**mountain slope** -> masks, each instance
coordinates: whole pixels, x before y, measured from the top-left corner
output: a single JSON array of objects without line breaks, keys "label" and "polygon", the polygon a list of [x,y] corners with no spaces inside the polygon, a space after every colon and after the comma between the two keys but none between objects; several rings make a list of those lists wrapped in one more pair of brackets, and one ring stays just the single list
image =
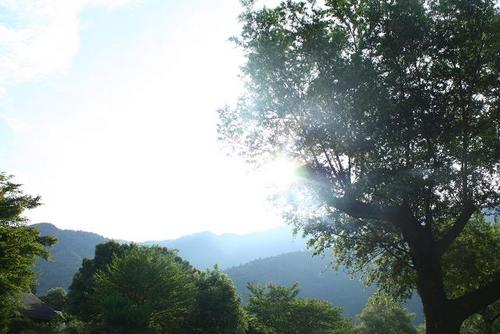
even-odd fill
[{"label": "mountain slope", "polygon": [[[342,307],[345,315],[352,317],[361,312],[366,303],[369,296],[375,291],[375,287],[366,287],[357,279],[353,279],[341,269],[337,271],[332,270],[331,258],[326,257],[312,256],[308,251],[289,253],[267,258],[255,260],[243,265],[227,269],[226,273],[232,278],[244,302],[248,300],[247,282],[262,284],[272,283],[282,285],[290,285],[294,283],[299,283],[300,293],[302,297],[322,299],[329,302],[333,305]],[[424,321],[420,302],[417,296],[404,305],[412,312],[416,312],[415,324]]]},{"label": "mountain slope", "polygon": [[[191,263],[195,268],[204,269],[212,267],[216,264],[222,269],[248,262],[260,257],[266,257],[299,250],[305,250],[305,241],[300,238],[294,238],[291,231],[287,226],[284,226],[267,231],[240,235],[229,234],[217,235],[210,232],[202,232],[172,240],[152,241],[144,243],[150,245],[155,244],[178,250],[180,256]],[[62,230],[51,224],[43,223],[32,225],[40,230],[41,235],[53,235],[58,239],[58,243],[50,249],[51,258],[49,262],[40,259],[34,267],[39,274],[38,279],[39,283],[37,288],[38,294],[43,294],[50,288],[58,286],[68,288],[75,272],[80,268],[83,258],[93,258],[96,245],[109,239],[94,233],[80,231]]]},{"label": "mountain slope", "polygon": [[[346,315],[354,316],[360,312],[374,289],[365,287],[357,280],[353,280],[342,270],[334,272],[330,265],[331,258],[313,257],[305,250],[305,241],[300,238],[294,239],[287,226],[267,231],[242,235],[234,235],[230,234],[218,235],[208,232],[199,233],[172,240],[147,242],[146,244],[157,244],[179,250],[179,254],[197,268],[202,269],[218,264],[222,269],[230,267],[226,271],[233,280],[245,302],[249,293],[246,288],[247,281],[263,284],[270,282],[283,285],[290,285],[298,281],[302,296],[322,299],[343,308]],[[49,288],[61,286],[67,289],[80,265],[84,257],[93,258],[96,245],[109,239],[94,233],[79,231],[61,230],[51,224],[43,223],[34,225],[39,229],[42,235],[52,235],[58,238],[58,243],[51,248],[51,261],[39,260],[34,267],[39,274],[38,294],[45,294]],[[413,299],[408,308],[419,315],[415,321],[422,320],[419,300]]]},{"label": "mountain slope", "polygon": [[71,282],[74,274],[79,268],[82,262],[83,258],[93,258],[96,245],[106,241],[107,239],[97,234],[88,232],[67,230],[62,230],[51,224],[45,223],[32,225],[37,228],[42,236],[49,235],[55,236],[58,240],[57,244],[50,248],[50,261],[39,259],[35,265],[35,269],[38,274],[38,279],[37,294],[45,294],[48,289],[54,287],[62,287],[67,288]]}]

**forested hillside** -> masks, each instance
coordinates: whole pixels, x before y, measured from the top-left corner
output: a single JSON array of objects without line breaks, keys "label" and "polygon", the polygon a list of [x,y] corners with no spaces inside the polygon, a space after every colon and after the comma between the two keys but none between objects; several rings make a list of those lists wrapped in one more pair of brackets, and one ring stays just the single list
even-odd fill
[{"label": "forested hillside", "polygon": [[[199,269],[205,269],[217,264],[223,269],[230,267],[226,271],[233,281],[244,302],[247,301],[249,291],[246,287],[248,282],[271,283],[288,286],[298,282],[301,296],[325,300],[334,305],[342,307],[347,316],[354,316],[360,312],[375,289],[366,287],[357,279],[353,280],[343,270],[333,271],[330,257],[313,257],[305,250],[305,241],[300,238],[294,238],[287,227],[280,227],[269,231],[239,235],[225,234],[220,236],[207,232],[199,233],[172,240],[147,242],[148,245],[157,244],[173,249],[178,249],[181,256]],[[54,235],[59,242],[51,248],[51,261],[39,260],[35,267],[38,274],[38,294],[45,294],[48,289],[56,287],[68,288],[74,275],[80,268],[83,258],[93,258],[96,244],[106,242],[106,238],[97,234],[81,231],[62,230],[51,224],[44,223],[35,225],[43,235]],[[411,311],[417,313],[416,322],[422,322],[420,303],[416,299],[407,306]]]},{"label": "forested hillside", "polygon": [[50,248],[50,256],[49,261],[39,259],[35,265],[35,269],[38,275],[37,293],[41,294],[45,294],[49,288],[58,287],[68,287],[76,271],[80,268],[83,258],[93,258],[96,245],[105,241],[106,238],[97,234],[83,231],[62,230],[51,224],[47,223],[41,223],[35,225],[42,236],[50,235],[56,237],[58,241],[54,246]]},{"label": "forested hillside", "polygon": [[[252,260],[305,249],[305,241],[298,237],[294,237],[287,225],[266,231],[241,235],[229,234],[218,235],[208,232],[202,232],[172,240],[154,241],[145,242],[146,245],[158,245],[179,251],[179,255],[190,262],[195,268],[202,269],[211,268],[216,264],[222,269],[242,264]],[[81,231],[61,230],[50,223],[35,224],[42,236],[49,235],[55,236],[58,240],[57,244],[50,249],[51,261],[39,260],[34,268],[39,273],[37,291],[42,294],[52,287],[68,287],[74,274],[81,265],[83,258],[93,258],[95,246],[108,239],[97,234]]]},{"label": "forested hillside", "polygon": [[[327,257],[312,256],[308,251],[283,254],[276,256],[252,261],[246,264],[228,269],[226,273],[232,278],[238,291],[242,296],[243,302],[247,302],[249,292],[247,288],[247,283],[265,284],[270,283],[289,286],[295,283],[299,283],[301,297],[308,298],[315,298],[327,301],[334,305],[342,307],[345,315],[353,317],[361,312],[369,297],[375,292],[375,287],[366,287],[357,279],[353,279],[341,269],[334,271],[331,265],[331,258]],[[417,313],[414,323],[422,323],[423,317],[419,297],[415,297],[405,306],[412,312]]]}]

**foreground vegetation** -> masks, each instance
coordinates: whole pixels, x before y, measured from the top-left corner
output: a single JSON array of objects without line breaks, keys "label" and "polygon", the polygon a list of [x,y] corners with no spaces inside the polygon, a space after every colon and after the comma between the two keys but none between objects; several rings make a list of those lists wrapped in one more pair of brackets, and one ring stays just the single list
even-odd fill
[{"label": "foreground vegetation", "polygon": [[[411,322],[412,316],[386,296],[381,295],[372,298],[359,318],[361,324],[357,327],[352,320],[343,317],[341,309],[319,300],[298,298],[299,289],[297,285],[287,287],[270,284],[266,286],[248,285],[250,295],[248,304],[243,306],[231,280],[216,268],[205,271],[195,270],[172,251],[165,248],[108,242],[97,246],[94,259],[84,261],[79,271],[74,278],[68,294],[61,288],[53,288],[41,299],[54,308],[64,312],[64,318],[56,319],[47,324],[37,324],[21,317],[12,317],[10,332],[21,333],[225,333],[244,333],[261,334],[284,333],[296,334],[307,333],[315,334],[384,333],[391,327],[395,333],[417,333]],[[370,328],[378,328],[375,332]]]},{"label": "foreground vegetation", "polygon": [[[94,259],[84,259],[81,267],[74,277],[68,293],[62,288],[51,289],[41,300],[62,313],[62,317],[57,318],[48,323],[34,322],[20,314],[19,293],[31,290],[36,284],[32,266],[37,256],[48,256],[46,247],[56,242],[53,238],[39,236],[38,231],[25,225],[23,211],[38,205],[38,199],[23,194],[19,185],[12,183],[10,178],[2,175],[1,192],[1,230],[0,277],[1,333],[76,333],[246,333],[250,334],[307,333],[315,334],[328,333],[346,334],[391,333],[415,333],[423,328],[416,329],[411,322],[412,316],[390,297],[383,294],[375,294],[355,321],[343,317],[341,309],[321,300],[298,298],[299,288],[296,284],[290,287],[270,285],[264,286],[248,285],[250,295],[248,305],[243,306],[231,280],[216,268],[205,271],[196,270],[173,251],[162,247],[149,247],[132,244],[120,244],[112,241],[96,246]],[[498,328],[498,305],[494,305],[468,320],[463,327],[462,333],[494,333]],[[486,225],[483,219],[476,222],[479,231]]]},{"label": "foreground vegetation", "polygon": [[[62,312],[63,316],[46,323],[37,323],[16,313],[20,305],[13,303],[4,324],[3,333],[85,334],[100,333],[183,333],[300,334],[304,333],[319,334],[415,334],[424,332],[423,326],[415,327],[411,321],[414,315],[409,313],[389,296],[382,293],[374,294],[356,320],[343,317],[341,309],[321,300],[298,298],[299,288],[297,284],[287,287],[270,284],[263,286],[248,284],[249,300],[246,306],[242,305],[232,282],[227,275],[216,268],[204,271],[196,270],[170,250],[159,247],[150,247],[133,244],[121,244],[111,241],[97,246],[94,259],[85,259],[79,271],[75,275],[68,294],[63,288],[52,288],[41,299],[55,309]],[[492,333],[499,327],[488,327],[487,319],[479,315],[468,320],[462,331],[463,334]]]}]

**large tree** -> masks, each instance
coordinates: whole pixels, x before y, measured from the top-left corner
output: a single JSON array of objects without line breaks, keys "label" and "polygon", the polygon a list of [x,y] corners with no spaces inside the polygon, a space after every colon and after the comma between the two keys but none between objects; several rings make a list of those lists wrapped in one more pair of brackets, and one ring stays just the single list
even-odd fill
[{"label": "large tree", "polygon": [[75,274],[69,288],[67,304],[67,311],[85,321],[91,321],[97,319],[97,311],[96,306],[92,299],[95,289],[95,272],[105,270],[110,265],[113,258],[121,256],[135,246],[132,244],[120,244],[114,241],[110,241],[103,244],[97,245],[95,249],[95,255],[93,259],[83,259],[81,267]]},{"label": "large tree", "polygon": [[103,244],[97,245],[94,259],[84,259],[81,268],[75,275],[68,294],[68,311],[82,320],[88,322],[93,329],[121,333],[173,333],[190,332],[192,315],[195,308],[196,292],[195,280],[197,272],[189,263],[181,259],[175,251],[160,247],[148,247],[135,244],[120,244],[112,240]]},{"label": "large tree", "polygon": [[196,293],[192,270],[176,260],[176,253],[165,248],[140,246],[132,248],[120,256],[115,256],[107,268],[95,274],[95,289],[92,296],[99,318],[99,327],[110,333],[189,333],[188,322],[193,309]]},{"label": "large tree", "polygon": [[[247,93],[234,108],[220,109],[220,136],[250,161],[259,162],[281,155],[300,162],[307,173],[306,178],[287,198],[287,217],[313,239],[311,245],[319,251],[332,247],[338,260],[357,270],[363,270],[368,280],[376,281],[388,292],[397,297],[408,296],[414,288],[422,298],[428,333],[457,333],[463,320],[500,298],[500,276],[497,268],[481,274],[476,283],[459,291],[445,286],[448,269],[444,259],[475,213],[496,211],[499,205],[500,109],[499,104],[500,16],[493,0],[327,0],[318,5],[314,2],[285,1],[275,8],[254,9],[252,1],[244,1],[245,9],[241,16],[243,29],[240,37],[235,39],[245,52],[246,60],[243,70]],[[478,236],[470,235],[472,248],[463,249],[463,263],[456,270],[467,269],[467,254],[483,244]],[[497,234],[492,247],[496,248],[500,241]]]},{"label": "large tree", "polygon": [[33,266],[38,257],[47,258],[48,254],[46,247],[52,245],[56,240],[51,237],[41,237],[36,229],[26,226],[27,219],[24,215],[25,210],[31,209],[40,205],[40,197],[23,194],[20,185],[13,182],[10,176],[0,173],[0,333],[5,329],[19,304],[20,292],[30,292],[36,284]]}]

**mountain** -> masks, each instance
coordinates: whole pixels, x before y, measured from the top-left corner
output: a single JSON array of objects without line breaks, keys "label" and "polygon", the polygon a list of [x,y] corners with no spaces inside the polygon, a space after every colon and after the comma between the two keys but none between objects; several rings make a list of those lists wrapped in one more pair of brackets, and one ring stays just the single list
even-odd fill
[{"label": "mountain", "polygon": [[[300,293],[302,297],[322,299],[329,302],[333,305],[342,307],[345,315],[352,317],[361,312],[371,294],[375,291],[375,287],[366,287],[357,279],[353,279],[341,268],[337,271],[332,270],[331,258],[327,257],[313,256],[307,251],[289,253],[257,260],[235,267],[227,269],[226,273],[232,278],[238,291],[242,297],[244,304],[248,299],[247,282],[256,283],[261,285],[271,283],[288,286],[299,282]],[[404,306],[416,314],[415,323],[421,323],[423,319],[422,307],[418,297],[414,297]]]},{"label": "mountain", "polygon": [[[266,231],[240,235],[228,234],[218,235],[208,232],[198,233],[172,240],[146,242],[147,245],[155,244],[178,250],[180,255],[198,269],[205,269],[217,264],[232,278],[245,303],[249,294],[246,288],[247,281],[262,284],[270,282],[283,285],[290,285],[298,281],[302,297],[323,299],[343,308],[346,315],[353,316],[359,313],[374,290],[364,286],[357,280],[352,280],[343,270],[335,271],[331,268],[329,257],[313,257],[305,249],[305,240],[299,237],[294,238],[289,228],[285,226]],[[59,242],[51,248],[51,261],[39,260],[35,265],[39,283],[37,289],[38,294],[43,295],[50,288],[58,286],[68,288],[75,272],[79,269],[83,258],[93,258],[96,245],[109,239],[94,233],[58,229],[53,224],[43,223],[34,225],[42,235],[54,235]],[[421,322],[422,314],[419,300],[414,298],[406,307],[417,314],[416,322]]]},{"label": "mountain", "polygon": [[[229,234],[217,235],[210,232],[202,232],[172,240],[150,241],[143,244],[151,245],[155,244],[178,250],[180,256],[187,260],[196,268],[203,269],[213,267],[216,263],[222,269],[248,262],[255,259],[305,249],[305,240],[301,238],[294,238],[290,228],[285,225],[271,230],[241,235]],[[51,261],[39,260],[34,267],[39,274],[38,279],[39,283],[37,288],[38,294],[45,294],[49,288],[58,286],[68,288],[74,274],[80,266],[83,258],[93,258],[96,245],[109,239],[94,233],[80,231],[62,230],[51,224],[43,223],[32,225],[40,231],[41,235],[53,235],[58,239],[58,243],[51,248]]]},{"label": "mountain", "polygon": [[37,294],[45,294],[48,289],[54,287],[62,287],[67,288],[71,282],[74,274],[81,265],[83,258],[93,258],[96,245],[106,241],[106,238],[97,234],[83,231],[62,230],[51,224],[47,223],[42,223],[31,225],[37,228],[42,236],[51,235],[56,237],[58,241],[50,250],[50,260],[46,261],[42,259],[38,260],[35,265],[35,269],[38,274],[38,279]]},{"label": "mountain", "polygon": [[259,258],[272,256],[295,251],[301,251],[306,249],[306,241],[302,238],[293,236],[291,229],[287,226],[284,226],[265,231],[252,233],[242,235],[228,234],[216,235],[210,232],[204,232],[186,236],[174,240],[156,241],[151,241],[144,243],[150,245],[154,244],[173,249],[179,250],[179,255],[190,262],[195,267],[201,269],[209,268],[216,264],[222,269],[242,264]]}]

